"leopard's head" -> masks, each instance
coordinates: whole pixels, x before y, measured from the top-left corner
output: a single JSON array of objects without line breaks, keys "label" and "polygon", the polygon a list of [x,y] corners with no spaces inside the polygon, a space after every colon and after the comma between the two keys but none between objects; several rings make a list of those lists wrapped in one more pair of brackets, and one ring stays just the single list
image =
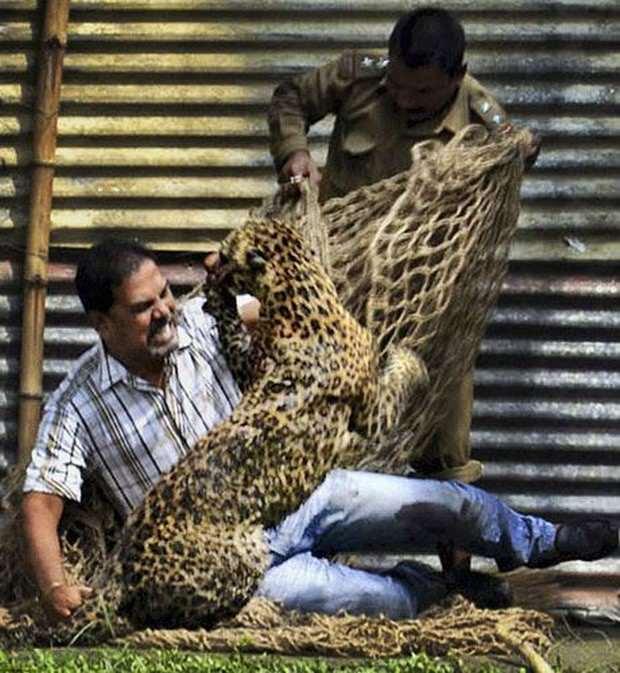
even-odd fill
[{"label": "leopard's head", "polygon": [[273,293],[284,288],[288,283],[304,276],[304,270],[314,262],[305,244],[299,231],[289,224],[272,218],[265,217],[258,219],[250,219],[243,225],[229,234],[222,243],[219,252],[219,265],[215,280],[222,291],[231,295],[250,294],[256,297],[263,303]]}]

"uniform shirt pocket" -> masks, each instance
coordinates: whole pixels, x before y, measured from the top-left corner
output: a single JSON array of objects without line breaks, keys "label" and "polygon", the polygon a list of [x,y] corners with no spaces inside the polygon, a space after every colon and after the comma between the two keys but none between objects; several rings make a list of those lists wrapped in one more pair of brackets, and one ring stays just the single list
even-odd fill
[{"label": "uniform shirt pocket", "polygon": [[371,118],[364,116],[356,119],[350,119],[345,122],[343,130],[343,139],[342,148],[344,153],[352,158],[369,154],[376,148],[378,139],[377,130]]}]

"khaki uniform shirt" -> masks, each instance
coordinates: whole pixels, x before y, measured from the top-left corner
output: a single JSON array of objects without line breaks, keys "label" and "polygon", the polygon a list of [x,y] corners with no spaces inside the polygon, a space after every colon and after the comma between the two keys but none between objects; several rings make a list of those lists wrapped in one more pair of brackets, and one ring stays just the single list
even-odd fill
[{"label": "khaki uniform shirt", "polygon": [[321,200],[345,194],[360,187],[394,175],[411,167],[411,147],[422,140],[435,139],[446,142],[458,131],[472,123],[480,123],[492,129],[506,121],[506,113],[489,92],[472,77],[466,74],[453,102],[434,118],[421,122],[409,121],[407,112],[398,108],[384,87],[388,59],[348,50],[337,60],[283,83],[275,90],[269,111],[271,152],[278,170],[292,152],[308,148],[307,129],[331,112],[335,115],[335,124],[330,140],[328,155],[321,183]]}]

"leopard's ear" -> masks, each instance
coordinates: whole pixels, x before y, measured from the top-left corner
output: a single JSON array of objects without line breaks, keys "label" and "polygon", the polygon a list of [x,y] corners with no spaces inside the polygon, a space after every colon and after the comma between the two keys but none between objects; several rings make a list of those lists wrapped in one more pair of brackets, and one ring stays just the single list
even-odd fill
[{"label": "leopard's ear", "polygon": [[255,249],[250,249],[246,254],[246,262],[250,269],[257,272],[260,272],[264,271],[267,265],[267,261],[264,255],[260,251]]}]

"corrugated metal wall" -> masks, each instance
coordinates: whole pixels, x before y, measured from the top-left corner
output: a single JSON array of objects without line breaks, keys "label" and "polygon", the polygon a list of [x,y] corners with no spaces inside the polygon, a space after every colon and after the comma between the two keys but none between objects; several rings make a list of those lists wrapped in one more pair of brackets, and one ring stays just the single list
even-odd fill
[{"label": "corrugated metal wall", "polygon": [[[620,278],[620,216],[619,70],[620,6],[613,0],[551,2],[547,0],[464,0],[442,3],[462,17],[469,39],[469,68],[502,99],[516,121],[527,124],[544,137],[543,152],[523,188],[523,212],[509,277],[482,349],[478,367],[473,442],[476,454],[488,463],[484,485],[503,494],[517,507],[561,517],[585,513],[620,518]],[[333,58],[346,46],[381,50],[395,17],[411,3],[386,0],[236,0],[73,0],[63,86],[53,216],[54,263],[47,333],[46,385],[50,388],[93,334],[85,332],[67,280],[73,256],[67,249],[87,243],[104,231],[131,227],[156,246],[169,250],[206,249],[274,187],[267,149],[266,106],[273,88],[282,77]],[[42,19],[33,0],[1,0],[0,5],[0,233],[7,246],[0,265],[0,456],[14,456],[20,281],[11,258],[18,259],[27,217],[29,138],[36,33]],[[602,581],[618,585],[620,558],[595,567]],[[330,120],[313,129],[314,150],[324,155]],[[575,563],[568,570],[587,571]]]},{"label": "corrugated metal wall", "polygon": [[[268,153],[265,108],[275,84],[284,76],[330,59],[345,46],[382,49],[395,17],[407,3],[380,0],[357,2],[338,0],[277,1],[153,0],[73,0],[63,83],[53,218],[53,242],[61,246],[86,242],[103,229],[139,227],[147,239],[171,249],[203,244],[240,220],[245,210],[274,187]],[[563,237],[575,235],[587,244],[586,259],[618,259],[617,170],[620,165],[617,108],[619,103],[617,49],[619,27],[617,3],[607,0],[553,2],[529,0],[461,2],[445,2],[461,16],[469,36],[469,66],[505,103],[516,118],[544,134],[545,147],[537,168],[524,188],[525,210],[515,256],[529,260],[585,256],[567,245]],[[33,0],[4,0],[0,36],[0,132],[7,145],[2,151],[0,226],[9,234],[25,225],[32,74],[30,69],[37,52],[32,46],[40,20]],[[315,129],[316,152],[323,154],[329,122]]]}]

